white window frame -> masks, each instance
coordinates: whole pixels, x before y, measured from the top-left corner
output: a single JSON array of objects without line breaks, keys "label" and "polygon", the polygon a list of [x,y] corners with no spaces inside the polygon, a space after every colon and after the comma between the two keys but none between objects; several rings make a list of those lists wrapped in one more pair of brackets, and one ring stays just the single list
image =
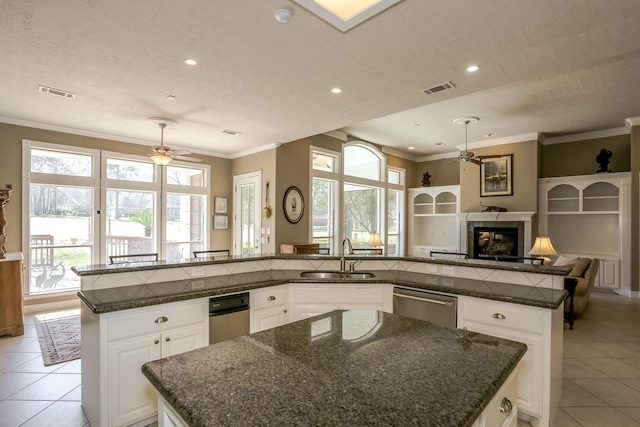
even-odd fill
[{"label": "white window frame", "polygon": [[[92,257],[91,263],[95,263],[100,254],[99,222],[94,213],[99,210],[100,170],[100,150],[74,146],[35,141],[24,139],[22,143],[22,206],[23,218],[29,218],[31,193],[30,188],[31,184],[40,184],[92,188],[93,194],[93,219],[91,224],[92,228],[91,232],[93,237],[91,253]],[[91,177],[78,177],[66,175],[46,174],[31,172],[31,149],[40,149],[92,156]],[[23,286],[23,290],[26,300],[32,295],[30,291],[30,277],[31,255],[30,247],[31,223],[28,219],[22,222],[22,243],[24,262],[27,271]],[[53,291],[45,293],[32,294],[40,298],[47,295],[69,295],[77,293],[79,287],[58,292]]]},{"label": "white window frame", "polygon": [[[332,182],[333,190],[333,197],[332,204],[337,212],[333,211],[333,223],[330,248],[335,252],[335,249],[340,247],[342,231],[342,190],[340,186],[342,185],[342,156],[340,152],[335,151],[315,146],[310,146],[309,155],[310,174],[308,194],[313,195],[313,178],[319,178]],[[313,168],[313,156],[314,152],[333,157],[334,159],[334,165],[333,172],[318,170]],[[311,200],[310,207],[310,217],[308,234],[311,242],[314,239],[313,230],[313,200]]]}]

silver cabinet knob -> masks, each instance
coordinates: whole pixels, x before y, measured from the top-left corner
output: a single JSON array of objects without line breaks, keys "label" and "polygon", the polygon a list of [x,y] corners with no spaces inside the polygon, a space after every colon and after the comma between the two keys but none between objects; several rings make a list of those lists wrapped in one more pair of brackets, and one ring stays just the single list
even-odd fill
[{"label": "silver cabinet knob", "polygon": [[166,337],[165,340],[167,342],[171,341],[170,340],[170,337]]},{"label": "silver cabinet knob", "polygon": [[285,309],[284,308],[283,313],[287,313],[287,309]]},{"label": "silver cabinet knob", "polygon": [[495,313],[491,316],[495,319],[499,319],[501,320],[506,319],[506,316],[500,313]]},{"label": "silver cabinet knob", "polygon": [[507,397],[503,398],[499,407],[499,411],[502,413],[508,413],[512,411],[513,407],[512,403]]},{"label": "silver cabinet knob", "polygon": [[153,322],[158,323],[164,323],[168,321],[168,318],[165,316],[160,316]]},{"label": "silver cabinet knob", "polygon": [[154,339],[154,344],[157,344],[155,345],[159,344],[160,341],[157,339],[155,341]]},{"label": "silver cabinet knob", "polygon": [[275,301],[276,299],[276,297],[274,296],[270,296],[266,299],[269,301]]}]

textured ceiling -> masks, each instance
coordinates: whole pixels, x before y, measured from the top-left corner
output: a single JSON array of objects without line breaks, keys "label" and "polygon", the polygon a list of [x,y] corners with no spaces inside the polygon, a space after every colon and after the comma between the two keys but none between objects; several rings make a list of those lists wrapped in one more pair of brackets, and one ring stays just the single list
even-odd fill
[{"label": "textured ceiling", "polygon": [[[106,1],[102,0],[3,0],[0,4],[0,121],[76,132],[153,145],[159,143],[159,129],[144,118],[161,115],[181,122],[165,131],[165,143],[195,152],[231,157],[264,147],[338,129],[353,136],[401,150],[414,145],[418,155],[452,152],[464,141],[464,129],[452,123],[455,117],[474,115],[481,121],[469,129],[469,142],[483,140],[488,132],[496,138],[540,132],[553,136],[622,127],[626,118],[640,116],[640,3],[636,0],[429,0],[404,0],[344,34],[291,0],[193,0],[180,2],[169,0]],[[38,84],[75,93],[77,98],[69,100],[38,92]],[[429,96],[421,90],[451,80],[457,88]],[[274,18],[275,11],[284,7],[293,11],[290,23],[281,25]],[[199,65],[190,68],[182,62],[185,57],[197,58]],[[482,67],[471,75],[464,69],[474,62]],[[344,90],[340,95],[329,93],[336,85]],[[225,128],[243,133],[235,136],[224,134]]]}]

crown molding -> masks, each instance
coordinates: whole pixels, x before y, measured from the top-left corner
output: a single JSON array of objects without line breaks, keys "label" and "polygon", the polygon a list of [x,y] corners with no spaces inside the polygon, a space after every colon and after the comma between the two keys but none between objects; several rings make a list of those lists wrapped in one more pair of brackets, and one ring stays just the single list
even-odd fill
[{"label": "crown molding", "polygon": [[626,127],[629,127],[636,126],[640,125],[640,116],[636,116],[636,117],[627,118],[625,121]]},{"label": "crown molding", "polygon": [[[469,150],[489,147],[510,144],[524,142],[537,141],[544,136],[539,133],[527,133],[529,134],[524,134],[507,137],[493,139],[473,142],[466,144]],[[458,157],[460,152],[465,149],[465,144],[460,144],[455,147],[459,150],[458,152],[451,152],[425,156],[419,157],[416,161],[420,162],[427,161],[456,158]]]},{"label": "crown molding", "polygon": [[394,155],[393,156],[397,157],[416,162],[418,161],[419,157],[390,147],[383,146],[382,145],[381,150],[384,154]]},{"label": "crown molding", "polygon": [[[88,131],[79,129],[33,122],[0,116],[0,123],[56,132],[107,140],[117,142],[130,143],[145,146],[153,146],[157,145],[158,141],[152,141],[126,137],[110,134]],[[172,148],[177,149],[187,149],[190,153],[222,158],[231,159],[231,155],[209,151],[199,150],[191,148],[182,147],[178,145],[172,144]]]},{"label": "crown molding", "polygon": [[228,158],[235,159],[249,155],[273,149],[276,149],[282,145],[282,143],[276,142],[277,143],[272,143],[262,146],[229,155]]},{"label": "crown molding", "polygon": [[349,135],[346,133],[342,131],[338,130],[328,131],[322,134],[342,141],[347,142],[348,140]]},{"label": "crown molding", "polygon": [[[596,139],[629,134],[629,126],[596,131],[553,137],[548,137],[541,143],[544,145],[551,145],[572,142]],[[637,118],[637,124],[640,125],[640,117]],[[628,122],[630,119],[626,119]]]}]

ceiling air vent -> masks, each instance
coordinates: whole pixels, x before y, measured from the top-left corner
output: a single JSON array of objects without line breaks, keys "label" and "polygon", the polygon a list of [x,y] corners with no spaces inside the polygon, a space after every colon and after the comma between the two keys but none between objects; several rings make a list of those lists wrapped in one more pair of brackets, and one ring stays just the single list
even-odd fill
[{"label": "ceiling air vent", "polygon": [[432,94],[440,92],[445,90],[452,89],[456,87],[451,81],[450,81],[443,83],[424,90],[422,91],[426,94]]},{"label": "ceiling air vent", "polygon": [[75,99],[76,95],[73,93],[48,87],[39,84],[38,89],[39,91],[45,93],[51,94],[57,96],[63,97],[67,99]]}]

